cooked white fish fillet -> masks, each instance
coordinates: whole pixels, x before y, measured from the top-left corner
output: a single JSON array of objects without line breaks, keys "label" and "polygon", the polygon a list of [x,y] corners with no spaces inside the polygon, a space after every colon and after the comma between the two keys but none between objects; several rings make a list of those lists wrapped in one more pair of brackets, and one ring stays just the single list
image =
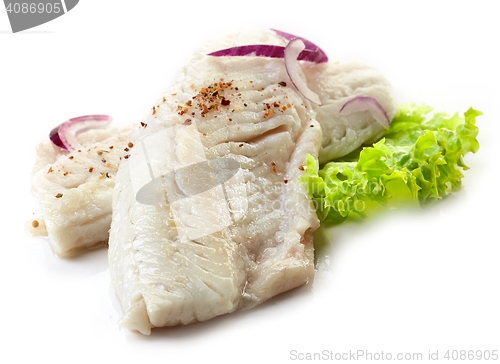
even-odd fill
[{"label": "cooked white fish fillet", "polygon": [[27,231],[34,235],[48,236],[53,252],[60,257],[67,257],[83,249],[103,245],[107,242],[111,219],[112,193],[121,156],[127,146],[132,129],[139,125],[121,127],[109,127],[105,129],[89,130],[78,135],[77,139],[84,148],[79,151],[68,152],[49,141],[40,142],[36,148],[36,161],[32,174],[32,190],[39,200],[41,216],[27,222]]},{"label": "cooked white fish fillet", "polygon": [[[113,215],[109,243],[109,257],[111,280],[124,311],[120,324],[125,328],[149,335],[151,328],[202,321],[243,308],[251,307],[308,281],[314,273],[312,233],[319,225],[314,207],[308,197],[305,185],[297,182],[303,173],[307,153],[317,157],[321,139],[321,130],[309,103],[291,87],[282,59],[250,57],[207,57],[207,52],[241,44],[258,42],[286,45],[284,40],[270,32],[254,32],[230,35],[200,51],[181,72],[174,83],[155,104],[150,116],[143,122],[148,125],[132,138],[135,146],[118,171],[113,199]],[[214,162],[232,160],[240,164],[239,172],[224,183],[213,182],[210,189],[198,187],[206,182],[203,164],[211,160],[212,173],[216,174]],[[185,192],[192,187],[196,193]]]},{"label": "cooked white fish fillet", "polygon": [[306,64],[303,68],[310,89],[318,94],[322,102],[321,106],[313,107],[317,113],[316,118],[321,125],[323,137],[319,155],[319,163],[324,163],[336,158],[345,156],[362,145],[371,143],[379,139],[385,130],[383,126],[375,120],[369,112],[361,112],[349,115],[340,115],[340,110],[346,102],[357,96],[367,96],[376,99],[386,112],[391,121],[399,110],[392,96],[392,89],[389,83],[382,74],[371,66],[360,62],[331,62],[333,63]]},{"label": "cooked white fish fillet", "polygon": [[[308,281],[314,272],[312,233],[319,226],[314,207],[308,197],[305,185],[296,182],[303,174],[307,153],[317,157],[321,145],[324,159],[342,156],[382,134],[384,128],[367,113],[345,117],[337,115],[343,103],[358,95],[376,97],[391,119],[396,111],[387,81],[374,70],[357,64],[302,65],[303,77],[322,100],[322,106],[311,105],[293,87],[287,75],[283,60],[253,57],[208,57],[208,52],[245,44],[263,44],[286,45],[286,41],[272,32],[250,31],[230,35],[207,46],[196,54],[154,106],[142,130],[132,137],[135,147],[119,170],[113,198],[113,215],[109,244],[109,257],[111,278],[124,312],[120,325],[149,335],[151,328],[202,321],[243,308],[251,307]],[[221,179],[217,170],[228,161],[237,161],[239,169],[235,174],[222,167],[227,176]]]}]

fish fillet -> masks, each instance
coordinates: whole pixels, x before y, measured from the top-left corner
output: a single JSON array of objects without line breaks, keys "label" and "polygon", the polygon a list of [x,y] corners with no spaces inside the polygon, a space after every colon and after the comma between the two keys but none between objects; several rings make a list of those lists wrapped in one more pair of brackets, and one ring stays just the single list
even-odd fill
[{"label": "fish fillet", "polygon": [[[319,224],[314,207],[308,197],[305,185],[296,182],[303,174],[307,153],[317,157],[321,141],[321,130],[310,104],[296,92],[288,78],[282,59],[207,57],[207,52],[247,42],[256,42],[286,45],[284,40],[270,32],[232,34],[208,46],[197,54],[180,73],[173,85],[160,98],[145,121],[145,127],[132,137],[135,146],[118,171],[113,199],[113,215],[109,243],[109,257],[111,280],[124,311],[120,326],[146,334],[153,328],[202,321],[243,308],[251,307],[308,281],[314,273],[312,234]],[[237,161],[240,167],[237,174],[222,184],[213,183],[213,189],[197,188],[197,194],[186,193],[186,189],[195,184],[203,184],[204,164],[227,159]],[[143,195],[145,185],[152,190]]]},{"label": "fish fillet", "polygon": [[319,156],[320,163],[325,163],[331,160],[345,156],[362,145],[371,143],[379,139],[385,130],[383,126],[375,120],[369,112],[360,112],[345,116],[339,113],[345,103],[356,96],[367,96],[376,99],[386,112],[389,120],[393,119],[399,109],[392,96],[392,87],[382,74],[372,66],[359,62],[333,62],[317,64],[304,64],[303,69],[309,88],[320,96],[323,105],[314,107],[317,113],[316,118],[320,124],[323,132],[323,136]]},{"label": "fish fillet", "polygon": [[39,200],[41,215],[26,224],[29,233],[36,236],[48,236],[53,252],[60,257],[68,257],[85,249],[106,244],[111,220],[112,193],[121,156],[129,141],[130,134],[135,126],[111,127],[100,130],[90,130],[78,135],[77,139],[84,149],[77,151],[69,152],[55,145],[50,141],[43,141],[36,146],[36,162],[32,172],[32,190]]},{"label": "fish fillet", "polygon": [[[113,214],[109,244],[109,261],[112,282],[124,313],[119,325],[148,335],[152,328],[204,321],[236,310],[252,307],[270,298],[307,282],[314,273],[312,234],[319,224],[314,207],[308,197],[305,185],[297,182],[304,172],[307,153],[324,161],[341,156],[382,135],[384,128],[366,112],[343,116],[338,115],[343,103],[358,95],[369,96],[377,99],[391,119],[397,111],[388,82],[373,68],[358,63],[301,64],[300,74],[322,101],[322,106],[312,105],[297,92],[289,79],[282,59],[251,57],[208,57],[209,52],[240,45],[255,44],[286,45],[287,41],[272,32],[254,30],[230,34],[209,44],[197,53],[179,73],[171,87],[158,99],[141,129],[131,137],[135,145],[118,172],[113,199]],[[230,160],[238,164],[237,173],[228,168]]]}]

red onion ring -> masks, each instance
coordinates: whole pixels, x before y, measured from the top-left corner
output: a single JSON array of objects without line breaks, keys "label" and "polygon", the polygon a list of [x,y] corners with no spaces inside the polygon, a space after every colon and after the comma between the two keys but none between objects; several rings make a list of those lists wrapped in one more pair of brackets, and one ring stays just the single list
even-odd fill
[{"label": "red onion ring", "polygon": [[297,60],[300,53],[304,50],[305,46],[304,42],[300,39],[292,39],[288,44],[285,49],[284,57],[286,70],[290,79],[293,84],[302,95],[307,99],[312,102],[316,104],[321,105],[321,101],[318,95],[309,89],[306,82],[303,81],[297,69]]},{"label": "red onion ring", "polygon": [[87,130],[97,128],[102,128],[110,124],[112,120],[112,117],[107,115],[88,115],[70,119],[52,130],[49,137],[53,143],[59,147],[69,151],[81,149],[83,148],[76,139],[76,135]]},{"label": "red onion ring", "polygon": [[305,46],[305,49],[311,51],[319,53],[322,56],[316,60],[312,62],[318,63],[327,62],[328,58],[325,52],[319,47],[313,43],[304,38],[287,33],[279,30],[274,29],[270,29],[273,31],[284,38],[288,40],[298,39],[302,40]]},{"label": "red onion ring", "polygon": [[[229,48],[213,52],[207,55],[216,57],[225,56],[252,56],[261,57],[280,58],[284,58],[285,51],[285,47],[280,46],[268,45],[247,45],[245,46],[241,46]],[[317,60],[322,57],[321,53],[305,49],[298,55],[298,60],[308,61],[317,63]]]},{"label": "red onion ring", "polygon": [[358,96],[350,100],[345,103],[339,112],[339,114],[344,115],[348,115],[352,113],[365,111],[369,111],[375,120],[378,122],[387,130],[390,126],[390,120],[385,111],[375,98],[362,96]]}]

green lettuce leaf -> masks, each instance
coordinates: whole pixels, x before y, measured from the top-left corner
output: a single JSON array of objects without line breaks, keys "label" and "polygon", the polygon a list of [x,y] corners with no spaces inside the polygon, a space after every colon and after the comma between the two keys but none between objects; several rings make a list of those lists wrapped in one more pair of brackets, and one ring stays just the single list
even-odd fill
[{"label": "green lettuce leaf", "polygon": [[307,171],[299,181],[307,184],[308,193],[316,207],[319,220],[338,223],[353,215],[364,217],[381,207],[391,208],[411,204],[423,206],[431,204],[461,189],[462,171],[469,168],[463,163],[462,157],[469,152],[476,153],[480,147],[477,140],[478,129],[475,125],[475,118],[483,113],[472,108],[465,112],[463,117],[459,117],[458,113],[450,117],[444,113],[432,113],[430,106],[410,104],[401,107],[382,139],[370,146],[356,151],[341,159],[330,162],[318,170],[315,159],[310,155],[307,156]]}]

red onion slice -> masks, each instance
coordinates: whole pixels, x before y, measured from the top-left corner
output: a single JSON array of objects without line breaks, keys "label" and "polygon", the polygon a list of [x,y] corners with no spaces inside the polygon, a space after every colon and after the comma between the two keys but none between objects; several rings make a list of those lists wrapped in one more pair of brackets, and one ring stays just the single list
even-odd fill
[{"label": "red onion slice", "polygon": [[[284,58],[285,51],[285,47],[280,46],[268,45],[247,45],[245,46],[239,46],[221,50],[207,54],[210,56],[252,56],[261,57],[280,58]],[[298,55],[298,60],[308,61],[317,63],[322,56],[319,52],[305,49]]]},{"label": "red onion slice", "polygon": [[89,129],[102,128],[110,124],[112,120],[112,117],[107,115],[89,115],[70,119],[52,130],[50,133],[50,138],[53,143],[60,147],[69,151],[81,149],[83,148],[76,139],[76,135]]},{"label": "red onion slice", "polygon": [[302,40],[305,45],[305,49],[311,51],[319,53],[322,56],[313,62],[320,63],[329,61],[328,60],[328,58],[325,52],[319,47],[313,43],[304,38],[287,33],[279,30],[274,29],[270,29],[273,31],[284,38],[288,40],[298,39]]},{"label": "red onion slice", "polygon": [[301,78],[297,68],[297,61],[299,54],[305,49],[305,45],[301,39],[292,39],[286,47],[284,55],[285,65],[286,70],[290,79],[293,84],[302,95],[307,99],[312,102],[316,104],[321,105],[321,101],[318,95],[309,89],[306,83]]},{"label": "red onion slice", "polygon": [[371,98],[373,97],[358,96],[346,102],[341,109],[339,113],[342,115],[348,115],[352,113],[365,111],[369,111],[375,120],[377,121],[387,130],[390,126],[390,121],[385,111],[375,98]]}]

